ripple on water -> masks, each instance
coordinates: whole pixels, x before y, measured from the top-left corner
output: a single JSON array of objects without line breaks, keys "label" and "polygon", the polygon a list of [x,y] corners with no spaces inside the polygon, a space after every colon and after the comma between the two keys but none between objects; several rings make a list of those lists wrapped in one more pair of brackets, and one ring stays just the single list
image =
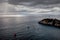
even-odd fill
[{"label": "ripple on water", "polygon": [[[3,24],[1,25],[2,27],[0,28],[0,38],[2,40],[3,39],[4,40],[4,39],[7,39],[8,40],[8,39],[16,39],[17,40],[17,39],[20,39],[20,40],[60,40],[60,29],[51,26],[40,25],[37,23],[37,21],[29,21],[24,23],[20,23],[20,22],[18,22],[15,20],[15,21],[11,21],[15,19],[11,19],[11,20],[9,18],[8,21],[6,21],[5,22],[2,19],[0,20],[2,23],[0,23],[0,24]],[[16,33],[16,38],[13,35]],[[5,38],[3,39],[3,38]],[[10,21],[9,20],[10,20]]]}]

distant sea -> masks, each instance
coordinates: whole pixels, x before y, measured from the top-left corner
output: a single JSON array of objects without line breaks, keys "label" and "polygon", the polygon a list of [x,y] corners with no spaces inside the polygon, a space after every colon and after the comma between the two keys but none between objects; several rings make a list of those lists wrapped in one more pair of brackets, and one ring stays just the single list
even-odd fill
[{"label": "distant sea", "polygon": [[[53,15],[46,15],[48,16],[44,15],[38,15],[40,16],[35,15],[34,16],[30,16],[22,17],[0,17],[0,40],[60,40],[60,28],[56,28],[52,26],[47,26],[39,24],[38,23],[39,21],[45,18],[55,18],[60,19],[59,16]],[[14,35],[14,34],[16,34],[15,38]]]}]

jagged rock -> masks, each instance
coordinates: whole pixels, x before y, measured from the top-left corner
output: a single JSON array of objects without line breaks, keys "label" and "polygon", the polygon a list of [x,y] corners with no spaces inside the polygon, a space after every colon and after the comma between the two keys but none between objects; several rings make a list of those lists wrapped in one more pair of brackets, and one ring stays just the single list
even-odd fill
[{"label": "jagged rock", "polygon": [[56,19],[52,19],[46,18],[48,19],[44,19],[38,22],[40,24],[47,25],[51,26],[60,27],[60,20]]}]

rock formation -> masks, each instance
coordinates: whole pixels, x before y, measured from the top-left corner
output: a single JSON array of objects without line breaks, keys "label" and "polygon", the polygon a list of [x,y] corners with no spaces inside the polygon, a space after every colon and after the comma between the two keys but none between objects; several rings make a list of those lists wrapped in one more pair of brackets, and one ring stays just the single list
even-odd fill
[{"label": "rock formation", "polygon": [[58,27],[60,27],[60,20],[56,19],[52,19],[46,18],[48,19],[44,19],[38,22],[40,24],[48,25]]}]

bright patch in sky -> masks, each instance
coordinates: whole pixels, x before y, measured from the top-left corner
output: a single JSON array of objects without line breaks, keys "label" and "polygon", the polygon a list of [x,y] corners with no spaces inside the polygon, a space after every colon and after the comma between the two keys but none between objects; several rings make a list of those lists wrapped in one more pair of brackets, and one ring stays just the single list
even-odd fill
[{"label": "bright patch in sky", "polygon": [[0,15],[0,17],[24,17],[26,15]]}]

